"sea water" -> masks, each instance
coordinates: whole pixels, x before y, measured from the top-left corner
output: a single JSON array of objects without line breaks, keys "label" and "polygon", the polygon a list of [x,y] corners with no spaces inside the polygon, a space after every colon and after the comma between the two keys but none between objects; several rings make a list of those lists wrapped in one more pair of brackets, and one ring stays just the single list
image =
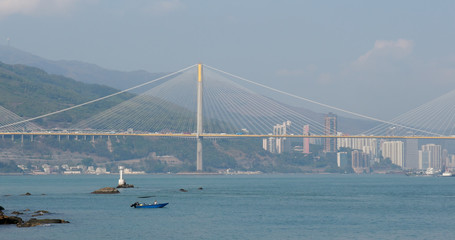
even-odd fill
[{"label": "sea water", "polygon": [[[18,228],[14,226],[0,226],[0,239],[423,239],[452,238],[455,234],[454,222],[455,196],[455,178],[431,177],[408,177],[400,175],[312,175],[263,174],[254,175],[125,175],[127,183],[134,184],[136,188],[120,189],[121,194],[107,195],[89,194],[94,190],[108,186],[116,186],[119,175],[90,175],[0,176],[0,205],[5,208],[5,214],[26,209],[33,211],[46,210],[51,213],[40,218],[66,219],[70,224],[53,224],[27,228]],[[155,200],[170,203],[163,209],[136,209],[129,206],[135,202],[151,203]],[[29,191],[31,196],[23,196]],[[27,218],[27,214],[18,216]],[[182,188],[188,192],[178,191]]]}]

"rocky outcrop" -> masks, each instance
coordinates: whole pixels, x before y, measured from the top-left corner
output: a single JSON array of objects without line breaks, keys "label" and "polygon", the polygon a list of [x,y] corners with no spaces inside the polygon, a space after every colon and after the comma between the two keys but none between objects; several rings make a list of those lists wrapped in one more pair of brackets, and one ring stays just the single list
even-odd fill
[{"label": "rocky outcrop", "polygon": [[93,191],[92,194],[115,194],[120,193],[116,188],[110,187],[107,187],[103,188]]},{"label": "rocky outcrop", "polygon": [[[18,227],[32,227],[44,224],[65,223],[69,223],[68,221],[61,219],[42,219],[30,218],[29,220],[24,222],[25,221],[21,218],[16,216],[10,216],[4,215],[4,214],[0,209],[0,225],[13,224],[14,224]],[[43,210],[42,210],[34,212],[42,215],[43,214],[48,213],[50,212]]]},{"label": "rocky outcrop", "polygon": [[36,213],[32,215],[32,217],[41,216],[45,214],[49,214],[49,212],[45,210],[40,210],[33,213]]},{"label": "rocky outcrop", "polygon": [[4,213],[0,211],[0,225],[9,224],[19,224],[23,223],[23,221],[20,217],[12,216],[7,216],[2,214]]},{"label": "rocky outcrop", "polygon": [[134,188],[134,185],[130,184],[125,184],[127,183],[120,185],[117,186],[117,188]]},{"label": "rocky outcrop", "polygon": [[69,223],[69,222],[62,219],[41,219],[31,218],[31,219],[25,222],[17,224],[17,227],[32,227],[44,224],[48,224],[63,223]]}]

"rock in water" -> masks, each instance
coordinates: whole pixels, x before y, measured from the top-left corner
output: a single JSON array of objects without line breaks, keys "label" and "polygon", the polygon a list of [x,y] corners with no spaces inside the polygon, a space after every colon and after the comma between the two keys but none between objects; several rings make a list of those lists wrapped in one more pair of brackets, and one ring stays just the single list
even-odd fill
[{"label": "rock in water", "polygon": [[134,188],[134,185],[130,184],[129,184],[123,183],[125,184],[119,185],[118,184],[117,188]]},{"label": "rock in water", "polygon": [[39,211],[35,211],[34,213],[41,214],[49,214],[49,211],[43,210],[37,210]]},{"label": "rock in water", "polygon": [[17,226],[18,227],[32,227],[44,224],[59,223],[69,223],[69,222],[62,219],[40,219],[32,218],[26,222],[22,223],[18,223]]},{"label": "rock in water", "polygon": [[45,210],[40,210],[33,213],[36,213],[32,215],[32,217],[41,216],[45,214],[49,214],[49,212]]},{"label": "rock in water", "polygon": [[110,187],[107,187],[103,188],[93,191],[92,194],[115,194],[120,193],[116,188]]},{"label": "rock in water", "polygon": [[7,224],[19,224],[23,223],[23,220],[21,218],[13,216],[0,215],[0,225]]}]

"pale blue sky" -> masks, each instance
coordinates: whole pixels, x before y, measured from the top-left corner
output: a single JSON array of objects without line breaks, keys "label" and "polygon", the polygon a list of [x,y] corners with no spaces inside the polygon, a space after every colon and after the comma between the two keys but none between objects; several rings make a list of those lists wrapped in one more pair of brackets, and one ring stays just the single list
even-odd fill
[{"label": "pale blue sky", "polygon": [[9,37],[11,46],[50,59],[78,60],[96,64],[110,69],[129,70],[143,69],[152,72],[168,72],[201,62],[256,81],[305,97],[328,104],[387,120],[413,108],[455,88],[455,1],[352,1],[246,1],[172,0],[168,1],[140,0],[0,0],[0,44],[6,44]]}]

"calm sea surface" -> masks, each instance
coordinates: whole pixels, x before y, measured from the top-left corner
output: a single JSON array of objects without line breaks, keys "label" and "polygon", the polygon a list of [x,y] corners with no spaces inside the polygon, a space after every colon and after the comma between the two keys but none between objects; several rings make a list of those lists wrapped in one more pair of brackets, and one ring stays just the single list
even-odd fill
[{"label": "calm sea surface", "polygon": [[[57,224],[26,228],[18,228],[14,226],[0,226],[0,239],[439,239],[452,239],[455,235],[455,178],[429,177],[409,177],[398,175],[240,175],[227,176],[126,175],[127,183],[136,185],[135,189],[121,189],[118,195],[95,195],[89,193],[105,186],[116,186],[119,175],[104,175],[60,176],[0,176],[0,205],[6,209],[6,215],[15,210],[47,210],[53,213],[45,217],[69,220],[71,224]],[[170,202],[164,209],[134,209],[129,206],[135,202],[154,202]],[[189,192],[179,192],[180,188],[186,188]],[[20,196],[29,191],[32,196]],[[153,196],[149,198],[138,197]]]}]

